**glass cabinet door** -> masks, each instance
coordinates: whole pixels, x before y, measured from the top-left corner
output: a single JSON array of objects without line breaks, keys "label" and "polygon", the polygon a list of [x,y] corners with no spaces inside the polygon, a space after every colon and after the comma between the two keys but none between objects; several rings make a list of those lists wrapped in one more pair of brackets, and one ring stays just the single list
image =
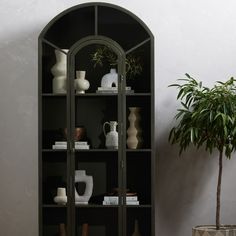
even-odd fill
[{"label": "glass cabinet door", "polygon": [[[75,235],[86,235],[86,231],[92,236],[98,235],[105,236],[111,235],[118,236],[119,214],[121,214],[121,189],[120,156],[119,152],[121,145],[119,137],[119,125],[120,121],[119,114],[120,99],[119,90],[119,75],[118,57],[112,49],[103,44],[93,43],[89,44],[71,53],[72,57],[70,66],[71,100],[71,118],[72,124],[71,128],[73,153],[71,166],[74,174],[73,183],[75,189],[73,198],[72,209],[74,216]],[[103,57],[107,57],[103,62]]]},{"label": "glass cabinet door", "polygon": [[[48,236],[59,234],[61,232],[66,232],[68,224],[68,213],[69,209],[67,201],[68,174],[69,162],[68,158],[69,152],[67,145],[68,139],[66,132],[68,125],[68,113],[69,109],[68,104],[68,100],[66,76],[66,61],[67,55],[62,49],[56,48],[48,44],[43,43],[41,48],[44,59],[41,65],[41,83],[39,84],[40,90],[39,95],[41,102],[39,106],[40,114],[39,121],[40,119],[39,125],[41,128],[39,130],[40,135],[39,146],[39,170],[41,178],[40,179],[40,194],[39,201],[41,206],[40,211],[40,221],[42,222],[41,235]],[[55,80],[61,80],[60,84],[56,85]]]}]

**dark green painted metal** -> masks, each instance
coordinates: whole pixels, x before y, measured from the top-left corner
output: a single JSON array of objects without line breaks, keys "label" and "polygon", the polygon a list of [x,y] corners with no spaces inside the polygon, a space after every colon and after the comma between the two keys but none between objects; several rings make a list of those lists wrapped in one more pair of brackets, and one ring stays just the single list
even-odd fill
[{"label": "dark green painted metal", "polygon": [[[131,96],[151,96],[151,149],[147,150],[140,150],[136,151],[144,152],[148,151],[151,152],[151,178],[152,184],[151,205],[143,205],[138,207],[142,208],[151,207],[151,236],[155,235],[155,168],[156,164],[155,157],[155,141],[154,132],[155,126],[154,111],[155,107],[154,92],[155,87],[154,78],[154,39],[153,35],[145,23],[132,13],[125,9],[115,5],[106,3],[95,2],[93,3],[88,3],[75,6],[64,11],[47,24],[39,36],[39,58],[38,62],[39,66],[39,107],[38,111],[39,115],[39,194],[39,236],[43,236],[42,223],[42,138],[42,96],[48,96],[42,94],[42,44],[45,43],[56,49],[61,49],[44,38],[44,37],[48,30],[60,19],[72,11],[82,9],[86,7],[94,7],[95,23],[94,35],[81,39],[71,47],[68,56],[68,64],[70,68],[68,72],[69,78],[73,78],[75,65],[74,57],[81,48],[92,43],[98,43],[110,46],[118,56],[119,91],[118,96],[118,122],[123,125],[119,125],[119,139],[119,145],[120,145],[118,158],[120,164],[118,174],[119,184],[123,190],[120,195],[121,199],[125,199],[126,180],[127,175],[126,170],[126,152],[131,152],[130,150],[126,150],[126,132],[127,128],[126,119],[126,97]],[[112,9],[116,9],[130,16],[144,28],[150,37],[125,52],[114,40],[102,36],[98,36],[98,7],[109,7]],[[126,79],[125,76],[125,55],[140,47],[146,43],[150,43],[151,65],[150,64],[151,78],[151,93],[129,94],[125,94]],[[67,174],[68,198],[67,213],[68,235],[73,236],[75,235],[75,216],[74,193],[74,181],[75,159],[74,148],[69,148],[71,144],[70,140],[73,140],[73,132],[75,124],[74,120],[75,110],[74,101],[75,99],[73,86],[69,79],[67,82],[67,93],[66,97],[67,103],[67,119],[68,135],[71,139],[68,139],[67,160]],[[119,212],[119,221],[120,227],[118,227],[119,232],[118,236],[126,236],[127,207],[120,202],[118,206]],[[100,96],[102,95],[90,94],[84,96]],[[108,150],[96,150],[99,151],[110,151]]]}]

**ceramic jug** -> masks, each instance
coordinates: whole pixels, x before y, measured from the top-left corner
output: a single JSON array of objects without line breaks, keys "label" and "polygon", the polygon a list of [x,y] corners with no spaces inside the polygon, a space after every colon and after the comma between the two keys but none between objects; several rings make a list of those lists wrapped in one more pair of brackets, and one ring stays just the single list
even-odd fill
[{"label": "ceramic jug", "polygon": [[[111,121],[109,122],[105,122],[103,125],[103,131],[106,138],[105,146],[109,149],[118,149],[118,131],[117,133],[116,128],[118,124],[116,121]],[[109,125],[110,129],[110,130],[107,134],[106,132],[106,128],[105,130],[106,125]]]}]

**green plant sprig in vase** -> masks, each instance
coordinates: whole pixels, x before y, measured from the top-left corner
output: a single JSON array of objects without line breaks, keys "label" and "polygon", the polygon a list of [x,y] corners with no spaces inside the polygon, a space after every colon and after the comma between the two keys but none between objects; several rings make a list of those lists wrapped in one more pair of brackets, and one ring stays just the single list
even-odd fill
[{"label": "green plant sprig in vase", "polygon": [[219,156],[219,166],[217,187],[216,196],[216,224],[215,226],[216,232],[223,229],[220,223],[221,191],[221,187],[223,163],[222,162],[223,156],[230,159],[232,154],[236,149],[236,81],[233,77],[224,83],[219,81],[211,88],[202,86],[202,82],[197,81],[186,73],[186,78],[181,80],[182,84],[172,84],[171,87],[175,86],[178,90],[177,100],[181,100],[181,108],[177,110],[175,118],[179,123],[171,129],[169,136],[169,141],[173,144],[179,144],[180,148],[180,154],[192,144],[198,148],[202,146],[211,154],[214,149],[218,150]]},{"label": "green plant sprig in vase", "polygon": [[[91,55],[91,59],[94,64],[94,67],[99,66],[103,67],[104,63],[108,63],[111,67],[115,67],[117,64],[117,55],[110,49],[106,46],[100,46],[96,48],[96,49]],[[132,54],[127,55],[126,60],[125,58],[126,70],[126,77],[130,79],[133,79],[136,75],[140,75],[142,72],[143,68],[141,60],[141,58],[131,53]]]}]

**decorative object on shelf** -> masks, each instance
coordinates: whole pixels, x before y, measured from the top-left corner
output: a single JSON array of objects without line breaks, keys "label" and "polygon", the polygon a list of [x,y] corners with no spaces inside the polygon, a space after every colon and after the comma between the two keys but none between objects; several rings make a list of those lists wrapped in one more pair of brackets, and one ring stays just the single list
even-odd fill
[{"label": "decorative object on shelf", "polygon": [[[79,126],[75,128],[74,135],[74,141],[80,141],[85,139],[86,137],[86,130],[84,126]],[[67,138],[67,128],[64,128],[63,134],[64,132],[64,137],[67,141],[68,136]]]},{"label": "decorative object on shelf", "polygon": [[59,226],[59,236],[66,236],[66,227],[64,223],[60,223]]},{"label": "decorative object on shelf", "polygon": [[[117,87],[98,87],[96,91],[96,93],[100,93],[101,95],[101,93],[116,94],[118,93],[118,91]],[[134,93],[134,91],[133,89],[132,91],[130,86],[126,86],[125,90],[127,94],[128,93]]]},{"label": "decorative object on shelf", "polygon": [[54,76],[53,81],[53,93],[59,94],[63,94],[66,93],[66,87],[67,87],[66,83],[67,79],[66,80],[67,68],[67,57],[66,52],[67,54],[69,50],[68,49],[64,49],[60,50],[56,49],[55,51],[56,59],[56,64],[51,68],[51,72],[53,75]]},{"label": "decorative object on shelf", "polygon": [[76,78],[74,82],[74,87],[76,91],[77,94],[84,94],[86,89],[87,90],[88,90],[90,86],[90,85],[89,81],[85,79],[85,77],[86,71],[76,71]]},{"label": "decorative object on shelf", "polygon": [[91,196],[92,196],[93,186],[93,177],[91,176],[86,175],[86,171],[84,170],[76,170],[75,173],[75,183],[79,183],[81,182],[85,183],[86,186],[85,187],[84,193],[83,195],[79,195],[76,189],[75,187],[75,203],[78,204],[88,204],[88,202]]},{"label": "decorative object on shelf", "polygon": [[133,236],[141,236],[139,229],[138,220],[136,219],[135,218],[134,231],[132,235]]},{"label": "decorative object on shelf", "polygon": [[[119,203],[119,196],[104,196],[103,203],[103,205],[118,205]],[[139,205],[138,196],[126,196],[126,205]]]},{"label": "decorative object on shelf", "polygon": [[66,190],[66,188],[57,188],[57,196],[54,197],[54,202],[55,202],[60,205],[66,205],[67,201]]},{"label": "decorative object on shelf", "polygon": [[114,87],[117,91],[118,87],[118,74],[116,73],[116,69],[112,68],[111,70],[110,68],[110,73],[105,74],[102,78],[101,81],[101,87],[104,88],[110,88]]},{"label": "decorative object on shelf", "polygon": [[[99,46],[95,51],[95,52],[91,54],[91,59],[94,63],[94,67],[98,66],[96,65],[103,66],[104,63],[108,63],[111,66],[116,66],[117,64],[117,55],[110,49],[106,46]],[[126,78],[132,79],[133,78],[137,75],[139,75],[141,74],[143,69],[142,66],[141,58],[133,53],[129,53],[131,54],[128,54],[125,61],[126,67]]]},{"label": "decorative object on shelf", "polygon": [[84,223],[82,226],[82,235],[80,236],[88,236],[89,235],[88,232],[88,223]]},{"label": "decorative object on shelf", "polygon": [[[75,148],[76,150],[81,149],[90,149],[90,144],[89,146],[87,141],[75,141]],[[62,149],[67,149],[67,142],[65,141],[55,141],[55,143],[56,144],[52,145],[52,149],[56,150],[59,149],[59,150]]]},{"label": "decorative object on shelf", "polygon": [[140,112],[141,108],[139,107],[129,107],[129,109],[130,113],[128,117],[129,123],[129,127],[127,131],[128,138],[127,139],[127,145],[129,149],[135,149],[140,148],[142,144],[142,140],[141,136],[142,130],[139,123],[140,123],[141,116],[140,118]]},{"label": "decorative object on shelf", "polygon": [[[116,130],[117,125],[118,125],[117,121],[111,121],[109,122],[105,122],[103,125],[103,131],[106,138],[105,145],[108,149],[118,149],[118,132]],[[107,134],[105,128],[106,125],[109,125],[110,129],[110,130]]]}]

